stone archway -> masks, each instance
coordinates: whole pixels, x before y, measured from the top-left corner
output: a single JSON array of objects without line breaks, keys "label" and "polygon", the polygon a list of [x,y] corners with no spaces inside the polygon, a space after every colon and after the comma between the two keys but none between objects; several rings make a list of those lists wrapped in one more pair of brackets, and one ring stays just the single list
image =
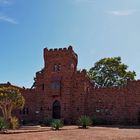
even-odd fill
[{"label": "stone archway", "polygon": [[60,102],[56,100],[57,101],[54,101],[52,109],[52,118],[56,119],[60,119],[61,117],[61,107]]}]

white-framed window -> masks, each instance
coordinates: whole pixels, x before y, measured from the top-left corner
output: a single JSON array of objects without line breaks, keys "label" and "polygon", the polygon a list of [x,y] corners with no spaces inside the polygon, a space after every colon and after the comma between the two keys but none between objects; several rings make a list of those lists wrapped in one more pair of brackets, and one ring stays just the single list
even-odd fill
[{"label": "white-framed window", "polygon": [[59,72],[61,69],[61,65],[59,64],[55,64],[53,67],[53,71],[55,72]]}]

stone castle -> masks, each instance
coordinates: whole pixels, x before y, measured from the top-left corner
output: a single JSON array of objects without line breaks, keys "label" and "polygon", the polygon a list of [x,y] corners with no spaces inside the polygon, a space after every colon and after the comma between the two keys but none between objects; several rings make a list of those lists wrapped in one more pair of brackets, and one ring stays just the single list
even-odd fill
[{"label": "stone castle", "polygon": [[[36,73],[35,82],[31,89],[21,88],[20,89],[26,101],[23,110],[16,110],[14,113],[18,116],[20,120],[31,122],[35,122],[42,119],[46,117],[50,118],[61,119],[66,123],[74,123],[79,117],[83,115],[87,115],[91,117],[95,117],[109,124],[140,124],[140,81],[129,81],[127,86],[120,88],[116,87],[110,88],[97,88],[91,80],[89,79],[84,70],[80,71],[77,70],[78,57],[71,46],[67,48],[54,49],[50,49],[44,48],[44,68]],[[9,82],[5,84],[0,84],[0,86],[7,86],[11,85]]]}]

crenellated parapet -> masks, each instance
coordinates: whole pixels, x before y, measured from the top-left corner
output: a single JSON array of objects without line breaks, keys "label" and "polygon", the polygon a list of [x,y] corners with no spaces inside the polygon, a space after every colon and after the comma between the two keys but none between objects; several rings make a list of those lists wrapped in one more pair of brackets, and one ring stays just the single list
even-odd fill
[{"label": "crenellated parapet", "polygon": [[67,57],[72,58],[75,62],[77,66],[78,58],[78,56],[74,51],[72,46],[67,47],[69,48],[56,48],[52,49],[44,48],[44,60],[46,65],[46,61],[49,59],[54,59],[55,57],[59,58],[60,57],[65,59]]},{"label": "crenellated parapet", "polygon": [[56,55],[57,54],[61,55],[64,54],[62,55],[66,54],[70,54],[77,59],[78,56],[77,55],[74,51],[72,46],[67,47],[69,48],[56,48],[52,49],[44,48],[44,57],[47,55]]}]

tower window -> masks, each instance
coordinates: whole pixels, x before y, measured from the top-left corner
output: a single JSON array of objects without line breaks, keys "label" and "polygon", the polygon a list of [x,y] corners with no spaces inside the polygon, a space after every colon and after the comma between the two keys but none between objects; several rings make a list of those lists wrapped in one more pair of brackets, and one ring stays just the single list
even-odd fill
[{"label": "tower window", "polygon": [[60,71],[61,69],[61,65],[60,64],[56,65],[56,63],[53,68],[53,71],[56,72]]},{"label": "tower window", "polygon": [[53,83],[52,81],[51,88],[54,90],[59,90],[60,88],[60,81],[54,81]]}]

